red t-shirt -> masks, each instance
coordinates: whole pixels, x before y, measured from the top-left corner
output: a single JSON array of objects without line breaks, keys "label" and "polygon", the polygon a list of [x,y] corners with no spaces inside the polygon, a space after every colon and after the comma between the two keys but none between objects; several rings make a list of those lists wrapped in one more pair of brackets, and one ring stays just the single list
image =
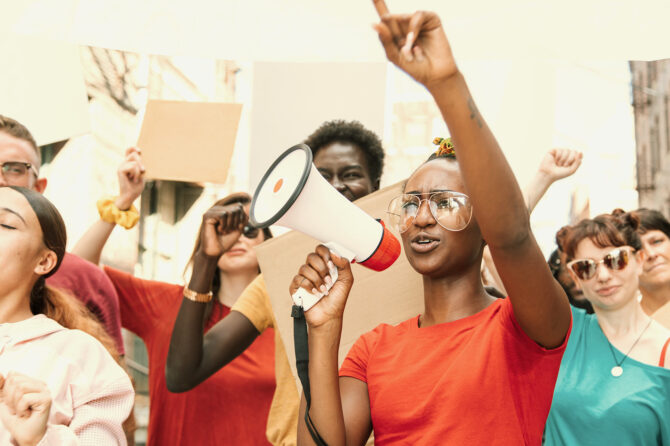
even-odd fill
[{"label": "red t-shirt", "polygon": [[442,444],[465,445],[540,445],[565,344],[551,351],[540,347],[524,333],[514,318],[509,299],[498,299],[480,313],[456,321],[423,328],[418,328],[418,316],[395,326],[383,324],[358,339],[350,351],[340,370],[340,376],[352,377],[367,383],[375,444],[432,445]]},{"label": "red t-shirt", "polygon": [[76,297],[100,320],[107,332],[113,339],[120,354],[124,355],[124,347],[121,329],[121,321],[119,311],[119,299],[112,283],[105,273],[96,265],[73,254],[66,253],[57,272],[46,280],[47,285],[67,291]]},{"label": "red t-shirt", "polygon": [[[117,290],[120,300],[122,325],[142,338],[146,345],[149,359],[150,414],[147,446],[194,445],[202,446],[217,445],[269,445],[266,436],[266,424],[275,388],[274,355],[274,329],[266,329],[245,352],[192,390],[177,394],[168,392],[165,380],[165,367],[173,326],[183,298],[183,286],[140,279],[109,267],[104,268]],[[229,313],[230,309],[216,302],[211,315],[205,326],[205,332]]]}]

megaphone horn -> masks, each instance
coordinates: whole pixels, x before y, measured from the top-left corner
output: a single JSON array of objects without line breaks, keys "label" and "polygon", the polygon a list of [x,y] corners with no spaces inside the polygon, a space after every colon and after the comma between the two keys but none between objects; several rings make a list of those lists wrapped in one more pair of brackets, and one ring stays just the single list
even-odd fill
[{"label": "megaphone horn", "polygon": [[313,164],[311,148],[304,144],[298,144],[287,150],[276,159],[262,178],[254,194],[250,208],[250,221],[253,226],[263,228],[275,224],[302,232],[324,243],[340,255],[376,271],[381,271],[393,264],[400,254],[400,243],[382,223],[372,218],[342,195],[324,179]]}]

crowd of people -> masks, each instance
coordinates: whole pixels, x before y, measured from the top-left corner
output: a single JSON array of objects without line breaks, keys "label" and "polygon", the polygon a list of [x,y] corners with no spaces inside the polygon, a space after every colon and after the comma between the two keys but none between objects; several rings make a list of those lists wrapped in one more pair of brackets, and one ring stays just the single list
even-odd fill
[{"label": "crowd of people", "polygon": [[[270,298],[254,248],[272,237],[272,232],[249,225],[250,194],[238,191],[217,201],[204,213],[188,268],[191,280],[184,286],[144,279],[99,263],[102,251],[116,224],[131,229],[140,217],[133,204],[144,191],[145,173],[140,148],[129,148],[118,171],[119,195],[98,201],[99,218],[67,253],[65,224],[57,209],[42,195],[48,181],[40,176],[40,150],[26,126],[0,114],[0,445],[89,445],[134,444],[133,385],[125,368],[121,326],[140,336],[148,350],[150,412],[147,445],[363,445],[374,439],[375,444],[630,445],[670,445],[670,329],[654,319],[654,314],[670,302],[670,222],[658,210],[619,210],[564,226],[556,235],[556,249],[546,261],[530,226],[530,213],[551,184],[576,172],[583,156],[572,149],[548,150],[531,182],[521,190],[502,150],[480,112],[454,59],[439,17],[431,12],[391,15],[383,0],[373,0],[382,21],[374,26],[388,59],[429,91],[443,117],[452,138],[436,138],[437,150],[412,171],[389,207],[389,219],[400,237],[409,264],[423,279],[424,310],[404,323],[372,327],[355,342],[340,367],[338,355],[347,297],[355,285],[349,262],[320,244],[286,283],[287,297],[298,289],[328,291],[304,316],[308,327],[310,400],[300,395],[277,324]],[[318,172],[348,200],[353,201],[379,190],[385,155],[380,137],[356,121],[327,121],[305,139]]]}]

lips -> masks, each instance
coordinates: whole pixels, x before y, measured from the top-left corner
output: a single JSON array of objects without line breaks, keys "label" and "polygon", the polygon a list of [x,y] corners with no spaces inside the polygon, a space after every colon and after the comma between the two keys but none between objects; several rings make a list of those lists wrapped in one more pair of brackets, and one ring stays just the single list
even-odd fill
[{"label": "lips", "polygon": [[616,293],[621,287],[620,285],[613,285],[611,286],[603,287],[596,290],[597,294],[603,297],[607,297],[612,295]]},{"label": "lips", "polygon": [[419,253],[427,253],[435,249],[440,243],[440,239],[425,233],[420,233],[411,240],[410,245],[413,251]]},{"label": "lips", "polygon": [[244,255],[246,252],[246,250],[237,248],[238,249],[232,249],[226,252],[225,254],[229,256],[235,256]]}]

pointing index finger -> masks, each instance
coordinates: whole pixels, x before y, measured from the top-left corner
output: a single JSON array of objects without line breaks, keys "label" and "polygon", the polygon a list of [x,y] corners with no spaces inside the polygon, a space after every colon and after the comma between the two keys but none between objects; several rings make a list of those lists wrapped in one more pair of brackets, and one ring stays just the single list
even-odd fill
[{"label": "pointing index finger", "polygon": [[373,3],[378,13],[379,17],[383,19],[386,16],[390,14],[390,13],[386,5],[384,0],[373,0]]},{"label": "pointing index finger", "polygon": [[400,27],[395,19],[391,17],[390,12],[384,0],[373,0],[373,3],[378,14],[380,18],[383,22],[387,22],[392,35],[395,42],[398,43],[402,40],[403,36]]}]

